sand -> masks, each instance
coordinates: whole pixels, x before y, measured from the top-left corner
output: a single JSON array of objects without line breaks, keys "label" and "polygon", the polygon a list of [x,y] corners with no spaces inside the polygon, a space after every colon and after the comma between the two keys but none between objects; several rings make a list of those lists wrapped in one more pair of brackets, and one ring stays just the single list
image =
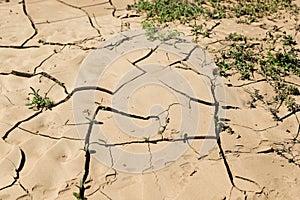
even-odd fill
[{"label": "sand", "polygon": [[[90,109],[74,106],[73,98],[80,98],[75,95],[51,109],[39,111],[28,108],[31,88],[40,89],[39,94],[46,95],[56,103],[66,98],[78,85],[78,74],[92,54],[101,62],[102,56],[99,46],[126,31],[140,29],[142,18],[126,10],[126,5],[134,2],[131,0],[113,0],[111,5],[108,1],[82,1],[68,0],[60,1],[42,0],[13,1],[0,1],[0,130],[2,139],[0,141],[0,199],[76,199],[73,195],[78,189],[85,172],[86,152],[82,150],[86,133],[92,116],[98,104],[94,104]],[[110,160],[108,148],[99,155],[101,149],[94,149],[98,157],[92,151],[85,193],[86,199],[116,199],[121,200],[180,199],[297,199],[300,194],[300,175],[299,112],[280,122],[274,121],[271,114],[262,105],[252,110],[247,103],[251,98],[244,90],[258,88],[265,93],[269,91],[267,84],[263,82],[243,87],[229,87],[225,84],[238,85],[245,82],[233,76],[230,80],[220,79],[226,98],[225,104],[238,108],[226,110],[227,123],[232,129],[221,132],[220,138],[222,150],[226,159],[220,155],[216,139],[196,140],[189,144],[181,142],[187,149],[177,157],[160,160],[153,153],[165,148],[168,142],[154,144],[145,142],[148,133],[138,138],[134,132],[130,135],[124,135],[113,119],[113,113],[103,109],[95,119],[94,134],[101,129],[113,144],[140,140],[144,142],[117,146],[131,155],[140,154],[148,161],[140,165],[130,156],[125,160],[113,156],[115,163]],[[148,53],[152,49],[148,47],[142,50],[130,49],[115,60],[106,69],[98,86],[114,92],[128,77],[123,78],[130,70],[133,74],[141,72],[137,67],[148,66],[149,73],[155,73],[154,68],[158,71],[157,76],[161,74],[159,66],[153,64],[167,65],[179,59],[177,54],[167,54],[163,49],[158,51],[137,65],[132,64],[135,60]],[[170,102],[178,103],[177,92],[161,85],[145,85],[127,96],[118,95],[116,102],[129,101],[128,113],[140,116],[156,115],[170,106]],[[238,24],[232,19],[225,19],[214,29],[212,38],[200,39],[199,45],[204,46],[212,41],[223,38],[231,32],[239,32],[254,37],[264,35],[267,30],[260,28],[260,23],[266,23],[270,28],[275,24],[288,32],[295,33],[293,20],[272,22],[267,20],[249,25]],[[144,127],[152,123],[157,127],[149,139],[181,138],[182,124],[180,105],[172,105],[167,112],[160,114],[161,125],[155,119],[144,121],[136,118],[130,119],[139,126]],[[189,101],[181,96],[182,106],[188,108],[189,104],[198,111],[193,117],[199,117],[200,124],[196,132],[201,136],[214,136],[208,131],[211,124],[214,108]],[[206,81],[191,71],[175,69],[188,82],[195,93],[190,93],[193,97],[212,102],[212,95]],[[114,107],[113,95],[106,92],[99,92],[93,99],[105,107]],[[188,29],[181,25],[176,28],[192,38]],[[160,135],[157,126],[163,126],[167,123],[166,130]],[[177,153],[179,147],[175,147],[166,153]],[[300,84],[299,78],[291,77],[294,83]],[[74,117],[74,113],[83,113],[79,118]],[[90,75],[80,80],[90,81]],[[82,93],[83,97],[90,97],[90,93]],[[90,70],[92,74],[97,72],[97,67]],[[282,110],[280,114],[284,116],[288,111]],[[193,120],[189,120],[187,126],[193,125]],[[300,33],[295,38],[300,43]],[[161,106],[150,108],[154,103]],[[201,154],[203,147],[208,152]],[[170,116],[170,123],[165,121]],[[83,106],[86,98],[82,98]],[[166,74],[170,72],[164,69]],[[97,141],[97,137],[92,140]]]}]

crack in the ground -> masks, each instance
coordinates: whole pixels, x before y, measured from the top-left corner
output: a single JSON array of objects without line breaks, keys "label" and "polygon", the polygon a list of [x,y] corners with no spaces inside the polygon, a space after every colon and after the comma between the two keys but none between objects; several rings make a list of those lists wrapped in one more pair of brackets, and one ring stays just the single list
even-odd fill
[{"label": "crack in the ground", "polygon": [[300,141],[298,139],[300,132],[300,121],[297,115],[295,113],[295,117],[298,124],[298,127],[297,132],[293,139],[295,141]]},{"label": "crack in the ground", "polygon": [[87,38],[80,40],[77,41],[64,43],[60,42],[54,42],[42,40],[41,39],[37,42],[43,45],[56,46],[60,46],[64,47],[69,46],[73,46],[77,47],[83,51],[94,50],[98,49],[98,47],[87,47],[83,46],[84,43],[98,38],[102,41],[103,41],[103,39],[101,35],[97,36],[95,36]]},{"label": "crack in the ground", "polygon": [[112,200],[112,198],[101,190],[100,188],[99,191],[103,196],[109,200]]},{"label": "crack in the ground", "polygon": [[121,34],[123,38],[122,38],[118,41],[113,44],[112,43],[108,44],[102,48],[105,48],[109,50],[113,50],[120,45],[125,42],[128,41],[132,40],[134,37],[137,37],[141,35],[131,36],[133,37],[127,37],[129,36],[122,34],[124,33],[120,33],[120,36]]},{"label": "crack in the ground", "polygon": [[40,111],[36,112],[32,115],[28,117],[25,119],[19,121],[7,131],[6,132],[2,137],[3,140],[6,140],[11,132],[21,125],[23,123],[29,121],[37,116],[43,112],[41,109]]},{"label": "crack in the ground", "polygon": [[100,29],[95,26],[91,18],[89,13],[84,9],[81,7],[76,6],[65,2],[61,0],[55,0],[65,5],[79,10],[85,13],[88,18],[88,20],[92,28],[95,29],[99,36],[100,35],[101,37],[101,33]]},{"label": "crack in the ground", "polygon": [[[215,86],[215,81],[217,77],[217,75],[215,75],[213,79],[211,78],[210,77],[211,87],[211,92],[214,102],[215,107],[214,114],[214,122],[216,139],[219,151],[219,153],[222,159],[229,179],[232,186],[231,188],[231,192],[233,188],[234,188],[241,192],[246,196],[247,192],[253,192],[251,191],[247,191],[239,188],[235,183],[233,173],[230,166],[225,154],[224,150],[223,149],[220,134],[222,132],[223,124],[220,119],[219,116],[220,103],[217,98],[216,95],[215,90],[216,84]],[[245,179],[243,180],[247,180],[249,179]]]},{"label": "crack in the ground", "polygon": [[[185,58],[175,61],[167,65],[168,67],[172,67],[174,65],[178,64],[182,64],[190,58],[192,54],[198,47],[196,44],[189,52],[186,56]],[[186,64],[185,66],[187,66]]]},{"label": "crack in the ground", "polygon": [[[232,187],[237,189],[242,192],[247,192],[245,191],[240,189],[236,186],[234,182],[234,178],[228,162],[221,144],[220,133],[222,128],[221,125],[219,115],[220,104],[217,99],[215,92],[215,84],[214,79],[211,78],[207,76],[210,80],[211,84],[211,92],[213,97],[214,103],[208,102],[190,97],[190,99],[196,101],[194,102],[202,103],[205,105],[214,106],[215,108],[214,112],[215,132],[215,136],[211,138],[216,140],[219,148],[219,152],[221,156],[229,178],[231,183]],[[168,142],[181,141],[185,142],[189,139],[195,139],[199,136],[188,138],[186,135],[185,138],[181,139],[175,139],[164,138],[153,140],[149,140],[149,139],[141,141],[142,140],[135,141],[131,141],[119,143],[107,144],[108,143],[92,142],[95,143],[108,147],[109,146],[115,146],[122,145],[122,146],[135,143],[147,143],[150,156],[150,169],[152,166],[151,153],[150,144],[156,144],[159,142],[167,141]],[[145,55],[135,61],[134,61],[130,63],[139,69],[144,73],[148,73],[146,71],[140,68],[137,64],[139,62],[151,56],[155,51],[158,47],[158,45],[156,48],[152,49]],[[104,110],[112,111],[112,108],[102,107],[104,106],[98,106],[97,110],[101,109]],[[203,75],[195,71],[190,68],[189,68],[185,70],[191,70],[195,72],[199,75]],[[198,138],[200,139],[209,139],[207,138],[209,137],[205,136],[203,137]],[[182,63],[182,61],[177,61],[177,62],[172,65],[174,65],[178,63]],[[235,108],[236,110],[236,107],[230,106],[225,108]],[[192,53],[190,52],[189,56]],[[126,116],[130,117],[130,115]],[[146,118],[141,118],[144,119]],[[249,179],[244,179],[247,180]]]},{"label": "crack in the ground", "polygon": [[[140,62],[146,59],[147,58],[149,58],[159,47],[159,45],[155,46],[157,47],[151,48],[150,48],[149,52],[140,58],[134,61],[131,61],[127,59],[127,61],[133,65],[133,66],[143,72],[137,76],[136,76],[131,79],[127,81],[121,85],[115,90],[114,94],[118,92],[120,90],[127,84],[146,74],[147,72],[143,69],[137,65]],[[118,43],[116,44],[118,45],[123,42],[127,40],[129,38],[126,38],[122,40]]]},{"label": "crack in the ground", "polygon": [[151,48],[150,47],[150,51],[146,54],[138,59],[130,63],[139,69],[144,72],[146,72],[146,71],[142,69],[138,66],[137,67],[137,63],[138,63],[150,57],[159,47],[159,45],[155,46],[157,47]]},{"label": "crack in the ground", "polygon": [[34,132],[21,127],[17,127],[21,130],[30,134],[42,137],[51,139],[56,140],[60,140],[64,139],[74,141],[84,141],[84,139],[70,137],[64,136],[56,137],[48,135],[41,133],[39,133],[39,131]]},{"label": "crack in the ground", "polygon": [[164,84],[164,85],[177,93],[178,93],[184,96],[189,99],[189,108],[191,108],[190,102],[192,101],[195,102],[205,105],[210,106],[215,106],[215,104],[214,103],[199,99],[199,98],[192,97],[185,93],[178,90],[162,81],[160,82]]},{"label": "crack in the ground", "polygon": [[18,182],[19,183],[20,187],[27,193],[28,193],[28,190],[19,182],[17,181],[19,181],[20,175],[20,173],[24,167],[26,160],[26,156],[23,150],[20,148],[21,159],[19,164],[18,167],[15,167],[15,171],[16,173],[14,177],[13,176],[14,180],[14,181],[8,185],[4,186],[5,187],[0,188],[0,191],[8,188],[13,186],[14,184]]},{"label": "crack in the ground", "polygon": [[25,43],[26,44],[38,34],[38,30],[32,18],[28,13],[27,11],[26,4],[25,0],[22,0],[21,2],[23,10],[24,13],[30,22],[33,29],[34,29],[34,33],[22,43],[20,47],[24,47]]},{"label": "crack in the ground", "polygon": [[[67,120],[64,124],[64,125],[69,126],[73,126],[88,125],[89,123],[90,122],[76,123],[69,123],[69,120]],[[100,125],[98,124],[102,124],[104,123],[96,120],[95,119],[94,123]]]},{"label": "crack in the ground", "polygon": [[[49,108],[49,110],[65,102],[66,102],[77,92],[88,90],[94,90],[99,91],[110,94],[113,94],[113,92],[103,88],[95,86],[85,86],[76,88],[70,93],[69,94],[63,83],[62,83],[58,80],[45,72],[41,72],[36,74],[33,74],[15,71],[14,70],[10,73],[0,73],[0,75],[8,75],[12,74],[18,76],[30,78],[39,74],[40,74],[45,77],[50,79],[57,83],[62,87],[65,89],[65,93],[68,94],[65,98],[56,103],[53,103]],[[2,137],[3,140],[6,140],[11,132],[20,126],[22,123],[27,122],[36,117],[40,114],[43,113],[44,109],[42,109],[37,112],[36,112],[32,115],[26,118],[15,123]]]},{"label": "crack in the ground", "polygon": [[[85,157],[84,168],[84,172],[79,188],[79,196],[81,199],[85,199],[85,192],[89,187],[90,186],[85,186],[86,182],[87,184],[87,180],[90,170],[91,158],[91,154],[89,149],[90,143],[91,145],[90,139],[94,123],[94,121],[97,115],[101,109],[101,106],[98,106],[93,115],[91,120],[90,121],[89,125],[85,139],[84,145]],[[100,191],[101,193],[101,190]]]},{"label": "crack in the ground", "polygon": [[274,143],[272,147],[271,148],[275,153],[283,158],[289,162],[287,163],[290,163],[298,167],[300,167],[300,157],[297,153],[293,153],[298,151],[293,149],[295,146],[296,150],[298,148],[294,145],[300,145],[300,140],[298,139],[300,132],[300,122],[297,115],[295,113],[295,117],[297,121],[298,125],[298,127],[295,136],[293,136],[293,139],[286,141],[285,141],[278,143]]},{"label": "crack in the ground", "polygon": [[116,17],[115,14],[117,10],[115,6],[112,2],[112,0],[108,0],[109,4],[113,7],[112,16],[115,17]]},{"label": "crack in the ground", "polygon": [[[153,155],[152,155],[150,143],[147,143],[147,145],[149,156],[149,167],[145,169],[144,169],[142,173],[144,173],[150,170],[152,170],[151,172],[154,176],[155,180],[155,184],[156,184],[159,190],[159,192],[162,192],[162,188],[159,184],[158,181],[159,181],[157,173],[152,169],[154,169],[153,160],[152,162],[153,158]],[[164,197],[163,199],[165,199]]]},{"label": "crack in the ground", "polygon": [[101,103],[95,102],[95,103],[99,105],[100,109],[104,111],[108,111],[114,113],[121,114],[119,115],[125,116],[136,119],[144,120],[155,119],[159,119],[159,117],[154,115],[144,116],[133,114],[127,113],[113,108],[108,106],[102,106]]},{"label": "crack in the ground", "polygon": [[62,51],[65,47],[62,47],[62,48],[57,51],[58,50],[54,50],[54,52],[41,61],[34,69],[33,72],[33,74],[36,74],[38,69],[38,68],[42,67],[42,66],[44,63],[55,55]]},{"label": "crack in the ground", "polygon": [[108,2],[96,3],[87,5],[81,6],[81,8],[85,8],[97,6],[107,4],[110,2],[106,1]]},{"label": "crack in the ground", "polygon": [[69,94],[66,87],[65,88],[65,84],[60,81],[53,76],[49,74],[48,73],[43,71],[38,73],[32,73],[22,72],[14,70],[12,70],[12,71],[8,73],[6,72],[0,72],[0,75],[14,75],[20,77],[26,78],[30,78],[40,75],[54,82],[60,86],[64,89],[65,94]]},{"label": "crack in the ground", "polygon": [[255,101],[259,101],[258,100],[263,103],[263,104],[272,115],[274,120],[277,121],[283,122],[283,120],[284,120],[296,113],[300,112],[300,106],[297,106],[290,110],[288,111],[290,112],[283,116],[279,116],[278,111],[278,110],[281,106],[283,102],[282,100],[281,102],[277,108],[274,108],[270,107],[270,103],[269,103],[263,99],[263,97],[256,94],[257,93],[254,93],[259,90],[255,90],[255,92],[249,91],[251,90],[242,87],[244,91],[248,93]]},{"label": "crack in the ground", "polygon": [[83,91],[91,90],[98,91],[112,95],[113,93],[114,95],[114,93],[107,89],[101,87],[95,86],[81,86],[83,87],[78,87],[74,89],[73,89],[71,93],[68,93],[68,94],[65,98],[61,100],[56,103],[52,103],[54,104],[50,107],[53,108],[63,103],[68,101],[75,93]]},{"label": "crack in the ground", "polygon": [[0,48],[6,48],[10,49],[8,48],[13,49],[25,49],[34,48],[38,48],[41,46],[35,45],[25,46],[11,45],[0,45]]},{"label": "crack in the ground", "polygon": [[230,125],[238,126],[241,127],[249,129],[256,132],[263,132],[268,130],[271,129],[275,128],[279,126],[279,124],[277,123],[274,125],[259,129],[256,129],[252,127],[244,125],[242,125],[234,123],[230,123]]},{"label": "crack in the ground", "polygon": [[[248,178],[246,178],[241,176],[237,176],[236,174],[235,178],[243,180],[254,184],[259,188],[262,189],[262,187],[256,182]],[[249,192],[257,192],[255,191],[246,191]]]},{"label": "crack in the ground", "polygon": [[[181,91],[174,88],[175,87],[170,86],[164,82],[161,81],[163,84],[177,93],[178,93],[184,96],[189,99],[189,106],[191,101],[201,104],[208,106],[216,106],[215,103],[206,101],[199,98],[196,98],[189,95]],[[222,105],[221,108],[226,109],[241,109],[238,107],[234,106]],[[226,121],[226,119],[221,120],[224,121]]]},{"label": "crack in the ground", "polygon": [[[148,150],[147,148],[149,155],[149,167],[145,169],[144,169],[142,173],[144,173],[148,171],[149,170],[153,170],[154,168],[152,160],[153,160],[153,156],[151,150],[150,143],[147,143],[147,146]],[[151,172],[156,175],[154,171]]]},{"label": "crack in the ground", "polygon": [[281,122],[285,119],[297,113],[298,112],[300,112],[300,107],[299,107],[295,109],[289,113],[281,117],[277,116],[279,118],[278,121],[282,121]]},{"label": "crack in the ground", "polygon": [[[162,142],[186,142],[194,151],[198,156],[199,154],[189,143],[190,140],[205,140],[209,139],[216,140],[218,145],[220,155],[231,183],[232,187],[237,189],[243,193],[246,200],[247,196],[247,192],[256,192],[254,191],[247,191],[239,189],[236,185],[234,179],[239,179],[250,182],[256,185],[260,188],[259,184],[252,180],[241,176],[234,176],[225,154],[230,152],[224,151],[222,147],[220,135],[222,128],[221,122],[225,121],[220,118],[218,113],[220,108],[227,109],[239,109],[238,107],[230,106],[221,106],[216,97],[215,92],[215,87],[214,79],[209,77],[211,84],[211,92],[214,102],[205,101],[188,95],[165,84],[168,87],[180,94],[184,95],[192,101],[201,104],[214,107],[215,136],[190,136],[184,135],[184,138],[175,139],[162,137],[161,139],[133,140],[117,143],[110,143],[90,142],[90,135],[94,124],[99,124],[101,123],[94,121],[99,111],[107,111],[123,115],[127,117],[143,120],[156,119],[160,117],[156,116],[142,116],[126,113],[110,107],[99,105],[96,110],[90,123],[84,123],[89,125],[86,137],[85,138],[85,153],[84,172],[79,189],[79,194],[82,199],[93,194],[98,191],[108,199],[113,199],[102,191],[100,187],[95,191],[86,196],[85,194],[89,186],[84,186],[89,182],[87,179],[90,171],[91,158],[91,154],[89,150],[89,146],[94,143],[110,148],[117,146],[123,146],[132,144],[143,143],[148,145],[148,151],[150,156],[149,161],[150,169],[153,169],[152,160],[152,153],[150,147],[151,144],[156,144]],[[36,66],[32,74],[13,70],[9,73],[0,73],[0,75],[13,75],[21,77],[30,78],[39,75],[46,77],[62,87],[67,95],[63,100],[53,104],[52,108],[57,106],[69,100],[76,92],[88,90],[94,90],[106,93],[112,95],[116,93],[126,84],[134,80],[134,78],[121,86],[113,92],[101,87],[93,86],[87,86],[75,88],[69,93],[63,83],[46,72],[35,73],[43,64],[45,62],[58,52],[55,51]],[[34,135],[45,137],[56,140],[64,139],[73,140],[83,140],[83,139],[61,136],[63,137],[55,137],[37,132],[33,132],[20,127],[21,124],[30,120],[39,115],[44,110],[40,110],[27,118],[18,122],[8,130],[1,139],[6,140],[10,132],[17,128]],[[16,48],[20,49],[25,48],[37,48],[40,46],[24,46],[38,33],[34,23],[31,18],[27,13],[26,9],[25,0],[22,1],[24,12],[32,23],[32,27],[35,29],[35,33],[20,46],[0,46],[0,48]],[[87,39],[78,42],[66,43],[38,41],[44,45],[51,45],[62,46],[61,50],[66,46],[77,46],[84,50],[95,49],[94,47],[90,48],[86,48],[80,45]],[[191,56],[193,49],[183,60],[177,61],[168,65],[169,67],[174,66],[179,69],[189,70],[199,75],[204,75],[189,67],[184,65],[186,60]],[[21,160],[19,166],[16,170],[16,175],[13,183],[0,189],[2,190],[12,186],[18,181],[20,172],[23,168],[25,163],[25,154],[21,148]],[[149,51],[146,55],[130,63],[143,72],[140,76],[148,72],[138,66],[137,64],[149,57],[157,50],[158,46]],[[100,31],[94,25],[89,13],[82,8],[87,6],[79,7],[57,0],[59,2],[82,11],[88,16],[90,24],[97,32],[100,36]],[[240,85],[234,85],[228,84],[229,87],[241,87],[259,82],[267,81],[264,79]],[[278,118],[282,120],[281,121],[295,114],[300,110],[300,109]],[[281,151],[273,149],[277,154],[289,160]],[[114,174],[105,175],[107,180],[109,176],[114,176],[115,178],[113,182],[116,181],[116,170]],[[161,186],[158,185],[158,179],[157,175],[154,171],[156,182],[161,192]],[[109,2],[114,8],[112,15],[115,16],[116,9],[110,0]],[[296,141],[300,131],[300,124],[294,141]],[[272,127],[258,130],[248,127],[255,131],[264,131]],[[112,154],[110,154],[112,161],[112,168],[114,163]],[[181,64],[186,67],[176,66],[177,64]],[[28,191],[24,187],[20,184],[24,191]],[[68,124],[77,126],[82,124]],[[107,181],[106,184],[109,184],[113,181]],[[286,151],[290,152],[290,146]],[[264,154],[269,152],[260,152]],[[293,163],[299,166],[292,160]],[[129,38],[125,38],[124,41],[128,39]],[[238,153],[244,153],[239,151]]]},{"label": "crack in the ground", "polygon": [[[270,81],[264,78],[263,79],[259,79],[254,81],[249,81],[249,82],[237,85],[234,85],[230,83],[226,83],[226,84],[228,87],[232,87],[237,88],[246,86],[251,85],[262,82],[266,82]],[[297,87],[300,87],[300,84],[292,82],[285,80],[284,82]]]},{"label": "crack in the ground", "polygon": [[109,143],[91,142],[91,144],[96,144],[107,147],[121,146],[133,144],[139,144],[143,143],[148,144],[148,143],[152,144],[156,144],[164,142],[185,142],[189,140],[204,140],[208,139],[212,140],[216,140],[216,137],[214,136],[208,136],[204,135],[204,136],[197,135],[195,136],[187,136],[183,138],[175,138],[177,139],[171,138],[167,138],[167,137],[156,139],[132,140],[124,142],[116,143]]}]

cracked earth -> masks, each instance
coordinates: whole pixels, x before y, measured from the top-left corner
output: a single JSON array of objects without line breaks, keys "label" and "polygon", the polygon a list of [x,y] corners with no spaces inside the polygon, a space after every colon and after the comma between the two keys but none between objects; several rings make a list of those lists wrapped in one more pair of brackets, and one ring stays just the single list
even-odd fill
[{"label": "cracked earth", "polygon": [[[142,17],[125,9],[127,5],[134,2],[129,0],[110,1],[38,0],[4,1],[0,0],[0,129],[1,133],[0,150],[0,199],[76,199],[73,193],[88,199],[225,199],[296,199],[300,194],[300,146],[299,137],[300,129],[299,112],[290,113],[286,110],[280,111],[276,121],[263,105],[251,110],[247,104],[251,99],[249,93],[257,88],[267,93],[268,89],[264,80],[252,82],[244,82],[234,77],[228,80],[223,79],[227,102],[220,102],[216,94],[216,76],[207,76],[185,63],[189,56],[180,59],[174,55],[168,55],[154,46],[143,51],[129,53],[111,66],[111,71],[107,70],[103,81],[97,85],[87,85],[79,86],[75,84],[82,61],[103,43],[119,33],[141,27]],[[178,122],[180,115],[178,108],[182,105],[174,100],[173,96],[158,88],[145,89],[132,95],[132,106],[129,112],[118,109],[110,102],[110,98],[118,93],[129,81],[119,85],[116,81],[127,69],[136,69],[141,77],[149,72],[142,67],[158,59],[169,69],[180,73],[190,81],[197,92],[192,96],[179,88],[175,88],[167,83],[163,83],[169,90],[185,98],[189,105],[196,106],[201,112],[201,125],[195,135],[182,134]],[[199,41],[200,47],[223,48],[224,37],[235,30],[250,36],[258,36],[263,35],[276,24],[284,31],[291,32],[300,43],[300,35],[294,28],[299,22],[290,18],[289,22],[265,20],[263,28],[260,24],[247,25],[237,24],[232,20],[227,19],[212,25],[213,36]],[[124,117],[144,126],[151,121],[156,121],[159,125],[154,136],[143,138],[117,135],[119,131],[112,121],[113,114]],[[118,169],[113,151],[117,146],[132,152],[146,153],[147,163],[142,173],[128,173]],[[156,162],[154,152],[171,143],[179,143],[189,146],[184,154],[175,160],[167,160],[168,165],[160,170],[153,170]],[[83,121],[74,121],[72,101],[76,95],[86,91],[96,91],[94,109],[85,109],[82,113]],[[30,87],[40,90],[40,95],[49,97],[54,102],[49,109],[29,109],[25,104],[29,103]],[[109,161],[104,164],[94,157],[94,151],[89,145],[98,139],[97,144],[108,150]],[[93,132],[98,126],[109,132],[110,142],[104,141],[100,138],[93,138]],[[155,102],[155,96],[163,95],[159,99],[163,109],[157,114],[149,113],[149,106]],[[199,151],[206,140],[214,146],[204,155]],[[206,132],[209,121],[215,122],[212,134]],[[189,36],[189,30],[181,25],[176,28]],[[300,80],[291,78],[291,82],[299,86]],[[219,115],[221,109],[227,112],[225,118]],[[207,79],[206,86],[199,80]],[[148,90],[156,92],[148,94]]]}]

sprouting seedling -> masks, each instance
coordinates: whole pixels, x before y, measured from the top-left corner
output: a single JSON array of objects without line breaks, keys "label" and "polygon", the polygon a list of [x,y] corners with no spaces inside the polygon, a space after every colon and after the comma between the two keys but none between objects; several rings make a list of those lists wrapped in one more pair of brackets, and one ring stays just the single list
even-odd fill
[{"label": "sprouting seedling", "polygon": [[74,192],[73,191],[73,196],[77,198],[77,200],[82,200],[82,199],[79,194],[80,193]]},{"label": "sprouting seedling", "polygon": [[84,147],[85,148],[81,148],[79,149],[85,152],[89,150],[89,144],[85,144]]},{"label": "sprouting seedling", "polygon": [[161,126],[158,131],[158,134],[163,134],[166,129],[166,124],[165,126]]},{"label": "sprouting seedling", "polygon": [[53,103],[50,99],[49,97],[42,97],[39,93],[40,89],[36,90],[32,87],[30,87],[32,91],[27,95],[32,95],[33,97],[32,101],[29,103],[25,105],[27,106],[31,106],[28,108],[32,109],[34,108],[38,110],[45,108],[48,109],[48,108],[50,109]]},{"label": "sprouting seedling", "polygon": [[185,133],[184,130],[180,131],[179,134],[180,138],[183,138]]},{"label": "sprouting seedling", "polygon": [[105,145],[103,146],[108,147],[107,141],[106,141],[102,139],[98,139],[98,140],[100,143],[100,145]]},{"label": "sprouting seedling", "polygon": [[[76,197],[77,200],[83,200],[81,197],[79,193],[75,192],[73,192],[73,196]],[[82,179],[80,179],[79,186],[79,188],[82,188],[83,187],[83,183]],[[77,185],[76,187],[78,187]]]},{"label": "sprouting seedling", "polygon": [[94,121],[94,120],[88,117],[84,117],[91,123],[95,122]]}]

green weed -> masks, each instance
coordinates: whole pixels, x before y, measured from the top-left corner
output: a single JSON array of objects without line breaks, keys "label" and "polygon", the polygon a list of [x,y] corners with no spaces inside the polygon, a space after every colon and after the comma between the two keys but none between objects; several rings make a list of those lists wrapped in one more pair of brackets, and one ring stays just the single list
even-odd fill
[{"label": "green weed", "polygon": [[[276,94],[272,99],[264,102],[269,106],[273,106],[272,113],[277,114],[279,106],[284,105],[290,110],[294,110],[299,107],[295,100],[294,96],[299,95],[298,88],[285,81],[285,77],[292,75],[300,77],[300,70],[299,49],[296,48],[296,42],[292,36],[286,34],[272,35],[271,33],[266,37],[261,40],[247,37],[237,33],[230,33],[225,40],[229,42],[226,48],[220,52],[216,58],[216,63],[219,68],[219,72],[221,76],[228,77],[234,74],[239,74],[241,79],[246,80],[254,80],[258,76],[263,76],[267,82],[273,87]],[[299,7],[292,3],[292,0],[279,0],[275,1],[269,0],[206,0],[196,0],[192,1],[184,0],[155,0],[151,1],[143,0],[138,0],[135,4],[128,6],[128,9],[133,9],[140,13],[145,14],[146,20],[142,22],[143,28],[147,30],[147,34],[149,38],[165,40],[162,36],[157,34],[156,29],[162,26],[168,26],[169,23],[180,23],[190,27],[195,41],[198,41],[199,37],[210,37],[215,26],[208,28],[206,23],[199,24],[199,21],[208,21],[218,19],[231,18],[235,19],[237,23],[250,23],[259,21],[263,18],[268,17],[269,19],[282,18],[282,11],[297,16],[299,13]],[[255,102],[263,99],[257,98],[250,105],[254,106]],[[254,97],[262,97],[257,93]]]},{"label": "green weed", "polygon": [[30,109],[35,109],[39,110],[44,108],[49,109],[51,109],[51,107],[53,104],[49,97],[42,97],[39,93],[40,89],[36,90],[32,87],[30,87],[32,91],[32,92],[27,95],[29,95],[33,96],[33,98],[30,103],[26,104],[27,107],[28,105]]},{"label": "green weed", "polygon": [[[284,33],[274,36],[270,34],[260,42],[252,38],[248,38],[242,34],[232,33],[225,39],[229,41],[229,48],[222,50],[216,58],[216,63],[220,70],[220,75],[226,77],[230,76],[237,73],[240,74],[241,79],[248,80],[255,80],[255,76],[263,76],[268,83],[273,87],[275,94],[272,98],[265,103],[269,106],[273,106],[270,111],[275,115],[277,113],[280,106],[285,105],[291,112],[299,108],[294,97],[300,95],[299,89],[294,85],[285,81],[285,77],[290,76],[295,76],[300,77],[300,61],[299,54],[300,50],[296,48],[296,43],[293,37]],[[255,107],[254,103],[258,100],[262,100],[262,96],[256,90],[256,93],[252,95],[253,100],[249,102],[250,107]]]},{"label": "green weed", "polygon": [[196,4],[190,3],[186,0],[182,1],[174,0],[156,0],[153,2],[148,1],[144,0],[139,0],[138,2],[133,5],[129,6],[129,9],[136,9],[139,13],[143,12],[146,13],[146,17],[149,19],[150,18],[157,22],[161,23],[170,22],[177,20],[178,20],[182,23],[185,23],[194,18],[200,13],[202,7],[198,7]]},{"label": "green weed", "polygon": [[289,10],[294,13],[297,13],[298,8],[293,4],[291,0],[279,0],[275,1],[269,0],[242,0],[238,1],[226,0],[210,0],[206,1],[202,0],[196,0],[192,1],[184,0],[158,0],[150,1],[144,0],[140,0],[136,3],[128,6],[128,9],[134,9],[140,13],[145,13],[147,19],[152,19],[160,23],[172,22],[177,20],[184,24],[194,19],[201,17],[207,20],[213,19],[236,18],[238,22],[250,23],[255,21],[259,21],[259,19],[277,13],[281,10]]},{"label": "green weed", "polygon": [[146,35],[149,40],[155,40],[166,41],[172,39],[174,39],[183,34],[183,33],[180,32],[176,30],[172,30],[160,31],[160,28],[155,25],[152,21],[144,21],[143,23],[142,21],[142,26],[146,31]]}]

